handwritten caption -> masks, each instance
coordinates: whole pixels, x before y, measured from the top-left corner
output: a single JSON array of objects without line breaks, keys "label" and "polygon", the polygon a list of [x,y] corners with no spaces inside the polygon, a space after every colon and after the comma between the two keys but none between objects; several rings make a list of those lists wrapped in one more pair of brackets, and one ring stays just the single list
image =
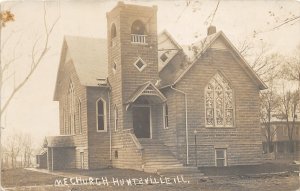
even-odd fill
[{"label": "handwritten caption", "polygon": [[156,184],[187,184],[191,183],[182,176],[184,175],[179,175],[181,176],[171,177],[158,177],[160,178],[155,177],[137,178],[120,178],[110,177],[112,178],[105,177],[95,178],[91,177],[87,178],[76,177],[70,178],[56,179],[54,183],[54,186],[67,186],[74,185],[72,186],[79,185],[87,185],[108,186],[128,186]]}]

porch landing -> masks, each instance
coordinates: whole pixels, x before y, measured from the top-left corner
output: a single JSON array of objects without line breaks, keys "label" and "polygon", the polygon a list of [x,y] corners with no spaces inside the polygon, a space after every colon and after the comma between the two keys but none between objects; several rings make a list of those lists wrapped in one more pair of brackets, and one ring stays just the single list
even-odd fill
[{"label": "porch landing", "polygon": [[189,173],[194,172],[199,172],[196,167],[186,167],[178,160],[177,159],[169,149],[168,147],[163,144],[163,143],[156,139],[150,139],[138,138],[139,141],[144,150],[143,153],[143,160],[144,164],[143,168],[145,172],[163,174],[167,174],[170,172],[178,174],[181,174],[187,172]]}]

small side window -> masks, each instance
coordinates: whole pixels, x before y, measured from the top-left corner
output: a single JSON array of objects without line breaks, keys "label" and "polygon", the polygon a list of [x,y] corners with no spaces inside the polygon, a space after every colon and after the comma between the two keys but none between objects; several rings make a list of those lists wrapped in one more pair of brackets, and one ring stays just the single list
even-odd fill
[{"label": "small side window", "polygon": [[226,159],[227,155],[226,151],[228,150],[225,149],[215,149],[215,162],[217,167],[220,167],[227,166],[227,161]]},{"label": "small side window", "polygon": [[169,126],[169,120],[168,115],[169,117],[168,110],[168,105],[166,104],[164,104],[163,109],[163,119],[164,127],[166,130]]}]

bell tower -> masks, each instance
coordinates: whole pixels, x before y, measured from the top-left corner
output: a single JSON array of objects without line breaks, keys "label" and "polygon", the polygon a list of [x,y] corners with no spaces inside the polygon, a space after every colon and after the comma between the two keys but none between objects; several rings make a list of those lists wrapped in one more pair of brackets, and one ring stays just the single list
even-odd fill
[{"label": "bell tower", "polygon": [[119,128],[129,128],[133,125],[130,122],[131,116],[126,110],[125,104],[139,87],[149,81],[154,83],[159,79],[158,74],[158,63],[157,40],[157,6],[151,6],[153,7],[126,4],[122,2],[118,2],[117,6],[107,13],[107,17],[108,61],[108,78],[112,89],[111,94],[113,106],[118,108]]}]

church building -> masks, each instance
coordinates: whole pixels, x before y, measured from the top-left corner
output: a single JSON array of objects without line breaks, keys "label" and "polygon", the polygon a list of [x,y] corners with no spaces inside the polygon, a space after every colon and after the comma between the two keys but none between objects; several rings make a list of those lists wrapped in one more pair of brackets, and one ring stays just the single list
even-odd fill
[{"label": "church building", "polygon": [[217,31],[215,26],[209,27],[205,38],[188,46],[180,45],[166,30],[158,34],[157,27],[157,6],[144,6],[128,4],[120,2],[107,14],[107,39],[98,39],[76,36],[65,36],[63,43],[54,96],[54,100],[59,102],[60,136],[45,137],[44,150],[37,156],[39,167],[51,170],[66,169],[70,168],[93,169],[108,167],[133,169],[154,172],[159,169],[166,168],[183,168],[187,166],[227,166],[257,164],[261,162],[262,146],[259,113],[260,106],[259,97],[259,91],[267,88],[222,31]]}]

